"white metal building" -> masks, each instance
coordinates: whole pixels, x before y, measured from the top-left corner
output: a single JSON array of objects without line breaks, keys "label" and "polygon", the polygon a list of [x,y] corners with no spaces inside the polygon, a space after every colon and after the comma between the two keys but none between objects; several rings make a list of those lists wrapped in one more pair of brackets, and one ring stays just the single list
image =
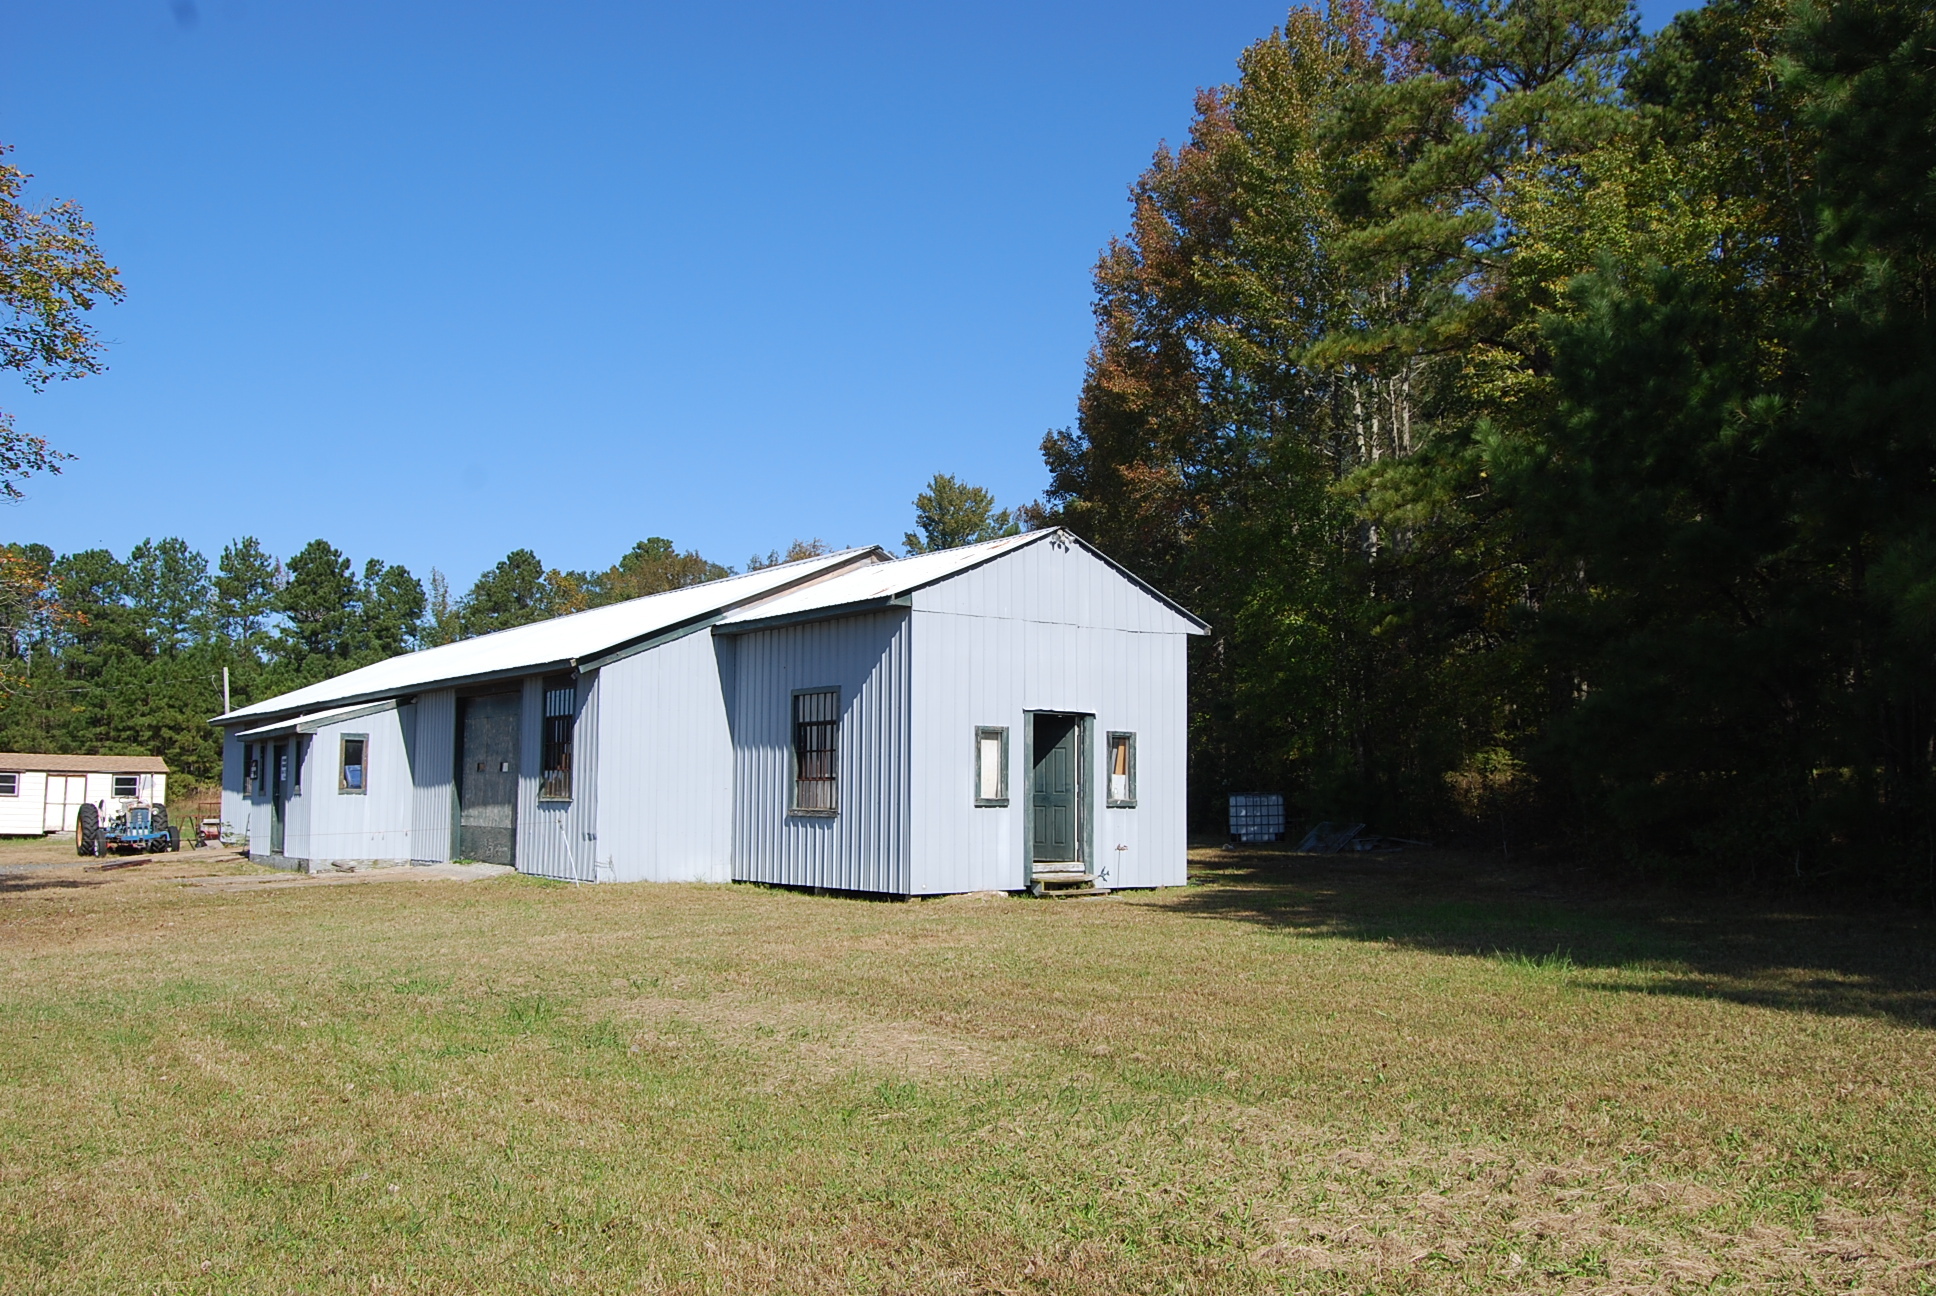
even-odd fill
[{"label": "white metal building", "polygon": [[1021,888],[1061,878],[1117,888],[1174,885],[1185,881],[1186,642],[1203,624],[1068,532],[1051,530],[895,561],[878,549],[848,550],[401,656],[225,714],[224,822],[248,836],[252,855],[293,867],[479,859],[576,880],[744,880],[904,895]]},{"label": "white metal building", "polygon": [[0,835],[34,835],[74,831],[81,804],[96,804],[110,818],[131,802],[164,803],[166,798],[167,765],[157,756],[126,756],[60,755],[41,753],[0,753]]}]

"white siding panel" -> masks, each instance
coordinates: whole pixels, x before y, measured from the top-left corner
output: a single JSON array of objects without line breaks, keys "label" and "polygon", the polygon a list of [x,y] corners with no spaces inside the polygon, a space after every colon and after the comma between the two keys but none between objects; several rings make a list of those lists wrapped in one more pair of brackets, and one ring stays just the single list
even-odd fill
[{"label": "white siding panel", "polygon": [[[1186,879],[1187,823],[1186,634],[1077,626],[1053,621],[925,612],[918,607],[913,620],[913,892],[927,894],[984,889],[1018,889],[1025,885],[1026,748],[1030,711],[1059,711],[1095,717],[1083,795],[1093,826],[1094,868],[1107,872],[1103,884],[1114,888],[1182,885]],[[992,724],[1010,730],[1008,807],[976,807],[973,793],[974,729]],[[1137,741],[1137,806],[1118,810],[1105,807],[1106,734],[1130,731]],[[1061,584],[1053,594],[1067,605],[1093,607],[1109,597]],[[1108,582],[1146,598],[1098,563]],[[1041,592],[1016,595],[1024,605]]]},{"label": "white siding panel", "polygon": [[571,799],[539,799],[542,783],[543,677],[528,677],[523,684],[515,862],[519,871],[568,881],[589,882],[597,880],[597,789],[600,671],[578,677],[573,736],[574,773]]},{"label": "white siding panel", "polygon": [[451,832],[454,819],[455,691],[447,689],[422,694],[417,701],[414,741],[411,745],[412,809],[412,860],[422,862],[448,862],[451,857]]},{"label": "white siding panel", "polygon": [[[739,636],[735,676],[734,733],[737,763],[733,877],[740,880],[907,895],[911,890],[909,855],[910,750],[909,617],[895,612],[782,627]],[[840,689],[841,715],[838,752],[839,812],[832,816],[792,815],[792,691],[826,686]]]},{"label": "white siding panel", "polygon": [[[405,707],[323,725],[307,739],[301,791],[290,795],[285,820],[285,856],[309,860],[314,867],[339,863],[408,863],[413,857],[414,790],[405,727],[414,727],[415,707]],[[365,792],[356,793],[340,790],[342,737],[347,734],[367,734]],[[267,795],[254,798],[251,853],[266,854],[269,840],[269,807]],[[299,814],[303,832],[294,836]]]},{"label": "white siding panel", "polygon": [[44,824],[46,813],[46,775],[44,771],[21,771],[14,771],[18,776],[15,796],[0,796],[0,835],[40,835],[46,831]]},{"label": "white siding panel", "polygon": [[1090,552],[1059,537],[1049,537],[932,586],[914,592],[913,604],[918,610],[1058,623],[1090,629],[1111,629],[1166,634],[1191,632],[1193,625]]},{"label": "white siding panel", "polygon": [[618,881],[729,881],[732,875],[733,751],[728,706],[736,640],[696,632],[614,663],[600,672],[597,857],[602,868]]}]

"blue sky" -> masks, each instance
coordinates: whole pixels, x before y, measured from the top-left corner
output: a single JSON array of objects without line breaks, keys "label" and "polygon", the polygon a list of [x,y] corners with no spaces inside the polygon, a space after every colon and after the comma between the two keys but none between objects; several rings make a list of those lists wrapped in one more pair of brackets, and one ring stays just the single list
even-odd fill
[{"label": "blue sky", "polygon": [[80,200],[129,288],[127,303],[99,314],[111,371],[36,395],[0,379],[0,407],[79,458],[0,517],[0,537],[123,552],[144,537],[179,534],[210,555],[245,533],[285,556],[320,535],[351,555],[444,569],[458,589],[512,548],[530,547],[554,567],[601,567],[651,533],[733,565],[797,537],[897,546],[921,483],[949,471],[1018,504],[1042,491],[1041,434],[1071,421],[1091,332],[1088,273],[1099,248],[1127,223],[1126,189],[1160,140],[1184,136],[1196,87],[1229,80],[1238,51],[1283,18],[1280,0],[1123,0],[1042,5],[499,3],[231,0],[65,0],[0,6],[0,135],[41,196]]}]

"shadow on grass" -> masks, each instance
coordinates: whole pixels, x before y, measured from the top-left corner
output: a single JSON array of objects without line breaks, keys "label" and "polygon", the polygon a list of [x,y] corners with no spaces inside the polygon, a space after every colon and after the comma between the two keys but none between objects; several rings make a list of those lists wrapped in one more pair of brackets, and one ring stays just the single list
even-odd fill
[{"label": "shadow on grass", "polygon": [[0,896],[47,890],[74,890],[91,888],[103,885],[107,879],[40,878],[30,874],[0,871]]},{"label": "shadow on grass", "polygon": [[1318,857],[1262,847],[1193,851],[1190,889],[1175,900],[1181,910],[1201,917],[1436,952],[1499,959],[1522,966],[1565,971],[1577,985],[1615,991],[1720,998],[1790,1011],[1886,1017],[1911,1026],[1936,1027],[1936,923],[1928,914],[1820,912],[1699,897],[1615,899],[1567,889],[1560,873],[1508,866],[1498,858],[1432,851],[1373,856]]}]

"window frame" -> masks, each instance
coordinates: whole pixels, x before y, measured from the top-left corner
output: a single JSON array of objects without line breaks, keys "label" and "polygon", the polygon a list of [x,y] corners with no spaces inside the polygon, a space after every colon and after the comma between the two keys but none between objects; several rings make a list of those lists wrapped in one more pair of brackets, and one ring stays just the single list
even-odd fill
[{"label": "window frame", "polygon": [[[366,795],[369,782],[369,733],[339,733],[338,793],[348,795]],[[349,783],[347,772],[351,765],[348,759],[348,744],[354,740],[362,745],[362,760],[356,764],[360,771],[360,785],[352,787]]]},{"label": "window frame", "polygon": [[[840,804],[839,770],[842,691],[838,686],[823,685],[790,690],[788,715],[792,756],[792,775],[788,801],[788,816],[831,818],[838,816]],[[831,746],[823,750],[831,753],[831,772],[825,779],[805,779],[801,769],[807,752],[802,743],[803,725],[829,725],[832,737]],[[801,697],[827,695],[833,697],[833,721],[804,721],[799,718]],[[829,802],[828,806],[801,806],[800,793],[804,782],[825,783]]]},{"label": "window frame", "polygon": [[[1010,804],[1009,783],[1010,750],[1009,745],[1009,727],[982,725],[975,728],[974,741],[974,805],[979,808],[995,808],[1006,807]],[[986,740],[994,737],[999,743],[997,796],[984,797],[983,758]]]},{"label": "window frame", "polygon": [[[540,686],[541,717],[539,785],[538,801],[568,802],[573,799],[573,750],[575,743],[575,726],[579,703],[578,680],[574,675],[545,677]],[[554,699],[569,691],[569,708],[561,713],[553,714]],[[554,739],[554,721],[561,721],[562,739]],[[553,769],[553,755],[562,750],[562,766]]]},{"label": "window frame", "polygon": [[[137,800],[140,795],[140,784],[139,775],[115,773],[111,775],[111,798],[118,800]],[[128,792],[121,791],[124,779],[132,785]]]},{"label": "window frame", "polygon": [[251,743],[245,746],[243,780],[243,796],[253,798],[259,794],[260,786],[259,744]]},{"label": "window frame", "polygon": [[[1138,795],[1137,780],[1137,737],[1135,731],[1107,731],[1105,746],[1106,765],[1104,779],[1105,802],[1106,808],[1136,808]],[[1115,751],[1119,739],[1123,741],[1127,754],[1125,778],[1127,795],[1120,798],[1113,795],[1116,774],[1114,768]]]},{"label": "window frame", "polygon": [[[19,797],[20,791],[23,773],[16,771],[0,771],[0,797]],[[12,780],[11,790],[5,786],[5,780]]]}]

